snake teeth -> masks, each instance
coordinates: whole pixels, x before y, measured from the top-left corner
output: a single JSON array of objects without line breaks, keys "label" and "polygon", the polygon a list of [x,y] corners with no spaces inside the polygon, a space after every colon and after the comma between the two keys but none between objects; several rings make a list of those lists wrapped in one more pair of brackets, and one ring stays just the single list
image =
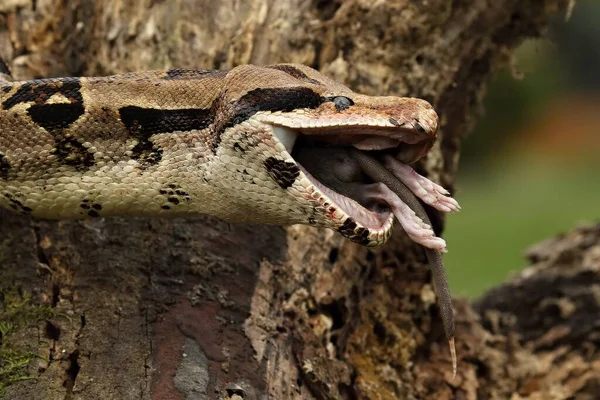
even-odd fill
[{"label": "snake teeth", "polygon": [[287,152],[291,154],[293,148],[297,138],[298,137],[298,133],[292,129],[286,127],[278,126],[273,126],[273,130],[275,135],[278,139],[284,146],[286,148]]},{"label": "snake teeth", "polygon": [[376,137],[368,137],[354,144],[354,148],[355,147],[360,150],[380,150],[394,148],[398,146],[398,141],[391,138],[385,137],[380,137],[374,136]]}]

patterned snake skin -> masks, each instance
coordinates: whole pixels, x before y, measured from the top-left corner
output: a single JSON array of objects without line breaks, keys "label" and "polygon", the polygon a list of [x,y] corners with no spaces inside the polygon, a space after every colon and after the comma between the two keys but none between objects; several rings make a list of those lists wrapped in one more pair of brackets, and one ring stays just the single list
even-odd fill
[{"label": "patterned snake skin", "polygon": [[[241,66],[228,71],[187,69],[134,73],[98,78],[61,78],[11,83],[7,67],[0,61],[0,206],[36,217],[58,219],[112,216],[164,216],[210,214],[225,220],[281,224],[303,224],[331,228],[354,241],[367,246],[382,245],[390,236],[395,216],[411,238],[426,247],[452,359],[453,372],[456,376],[453,307],[441,256],[446,243],[434,235],[428,217],[414,195],[445,213],[461,209],[442,187],[415,173],[408,165],[426,154],[436,137],[438,117],[429,103],[421,99],[359,95],[306,66],[285,64],[263,67]],[[372,200],[388,205],[387,211],[372,205]],[[361,168],[372,180],[360,178]],[[353,161],[346,154],[355,154]]]},{"label": "patterned snake skin", "polygon": [[430,148],[436,136],[438,118],[430,104],[421,99],[394,97],[375,97],[358,94],[304,65],[279,64],[265,67],[240,66],[228,71],[187,69],[133,73],[97,78],[62,78],[15,82],[0,79],[0,205],[17,212],[43,218],[57,219],[133,215],[141,216],[211,214],[224,220],[284,224],[304,224],[330,228],[359,243],[370,246],[383,244],[390,236],[394,216],[390,213],[383,221],[366,209],[348,199],[341,201],[324,192],[310,175],[291,155],[297,137],[367,149],[394,148],[399,158],[408,163],[422,157]]}]

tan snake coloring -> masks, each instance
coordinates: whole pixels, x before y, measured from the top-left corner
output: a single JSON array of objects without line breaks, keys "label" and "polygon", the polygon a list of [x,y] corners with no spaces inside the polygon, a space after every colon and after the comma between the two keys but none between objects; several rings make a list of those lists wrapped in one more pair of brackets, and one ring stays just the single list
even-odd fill
[{"label": "tan snake coloring", "polygon": [[[73,77],[11,82],[6,66],[0,62],[0,206],[38,218],[65,219],[118,216],[164,216],[210,214],[227,221],[278,224],[303,224],[333,229],[353,241],[366,246],[382,245],[390,237],[395,217],[413,241],[439,252],[445,251],[445,242],[386,184],[373,181],[343,150],[352,147],[381,161],[386,169],[425,203],[447,213],[460,208],[441,186],[418,174],[408,165],[427,154],[437,136],[439,118],[430,104],[422,99],[390,96],[368,96],[359,94],[304,65],[280,64],[263,67],[247,65],[225,70],[175,69],[124,74],[106,77]],[[453,319],[450,298],[444,300],[443,322]]]}]

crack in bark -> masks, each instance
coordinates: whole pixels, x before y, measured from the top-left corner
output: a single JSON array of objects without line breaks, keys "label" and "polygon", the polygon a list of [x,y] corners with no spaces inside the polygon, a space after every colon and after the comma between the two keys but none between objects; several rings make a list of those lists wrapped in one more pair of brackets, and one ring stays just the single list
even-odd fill
[{"label": "crack in bark", "polygon": [[[64,400],[71,400],[75,383],[81,367],[78,361],[81,354],[79,346],[80,346],[79,339],[83,330],[87,323],[85,314],[81,314],[79,327],[75,336],[75,350],[72,351],[67,358],[68,362],[68,366],[65,371],[66,378],[63,382],[63,386],[66,391]],[[31,227],[35,237],[36,253],[39,265],[52,271],[52,264],[46,252],[47,246],[43,244],[46,239],[42,236],[40,224],[32,222]],[[61,334],[61,328],[47,319],[45,329],[45,335],[52,341],[52,345],[49,351],[48,364],[44,370],[48,370],[54,361],[57,360],[56,349],[56,344],[60,338]],[[60,300],[60,296],[61,286],[59,282],[54,282],[51,287],[50,308],[56,308]],[[71,311],[76,312],[74,304],[70,301]]]},{"label": "crack in bark", "polygon": [[68,357],[69,362],[69,366],[66,371],[67,377],[63,384],[66,390],[66,394],[63,400],[70,400],[72,399],[74,384],[75,386],[76,379],[80,370],[80,366],[78,362],[79,356],[80,356],[79,349],[75,349]]},{"label": "crack in bark", "polygon": [[37,256],[39,263],[44,265],[49,268],[51,264],[48,258],[45,253],[42,243],[43,240],[41,236],[40,230],[40,226],[35,223],[32,223],[31,227],[35,236]]},{"label": "crack in bark", "polygon": [[[45,337],[49,339],[48,357],[48,361],[46,366],[38,369],[38,374],[41,375],[48,370],[57,358],[56,349],[58,339],[59,340],[61,332],[60,327],[54,325],[51,321],[47,320],[44,330]],[[35,238],[35,246],[38,265],[48,270],[51,270],[51,264],[49,259],[42,244],[43,240],[40,225],[33,221],[29,224]],[[60,286],[56,283],[51,286],[50,300],[50,307],[54,309],[58,304],[60,297]],[[40,330],[38,329],[39,342],[43,343]]]},{"label": "crack in bark", "polygon": [[[144,337],[147,343],[148,353],[144,359],[144,381],[140,388],[140,400],[144,399],[144,397],[147,391],[151,390],[150,383],[152,376],[152,360],[154,352],[153,339],[151,328],[152,322],[149,314],[150,312],[149,307],[155,303],[150,301],[142,312],[143,312],[144,321],[143,332]],[[153,279],[154,273],[154,265],[156,265],[156,261],[153,256],[150,258],[148,267],[143,269],[142,272],[145,276],[147,280],[146,286],[151,293],[155,291],[155,283]],[[149,224],[148,229],[153,230],[152,224]],[[153,294],[151,298],[154,299],[157,297]]]},{"label": "crack in bark", "polygon": [[75,350],[68,355],[69,365],[66,371],[66,378],[63,383],[63,387],[67,390],[64,399],[65,400],[71,400],[73,395],[73,391],[77,377],[80,371],[81,367],[78,361],[81,356],[79,339],[80,339],[82,332],[85,327],[87,323],[85,316],[85,314],[81,314],[80,319],[80,323],[79,328],[75,336]]},{"label": "crack in bark", "polygon": [[144,360],[144,381],[141,386],[140,395],[140,400],[143,400],[145,394],[148,389],[150,377],[150,372],[151,368],[150,361],[151,361],[154,349],[153,348],[153,343],[152,336],[150,332],[150,327],[151,323],[148,316],[148,312],[147,308],[144,312],[144,335],[147,341],[148,345],[148,353]]}]

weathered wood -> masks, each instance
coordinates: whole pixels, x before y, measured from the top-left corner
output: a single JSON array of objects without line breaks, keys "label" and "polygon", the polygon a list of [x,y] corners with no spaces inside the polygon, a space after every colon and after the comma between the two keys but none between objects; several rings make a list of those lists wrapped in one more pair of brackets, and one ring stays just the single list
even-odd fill
[{"label": "weathered wood", "polygon": [[[115,219],[68,222],[33,221],[0,211],[0,305],[5,309],[28,292],[33,305],[46,308],[2,337],[3,346],[29,349],[43,358],[33,359],[26,373],[38,379],[16,382],[4,391],[5,399],[273,399],[548,398],[592,393],[598,375],[593,332],[551,309],[570,311],[569,292],[560,298],[560,286],[585,292],[588,282],[559,278],[555,293],[538,291],[527,283],[553,276],[542,266],[530,277],[496,290],[473,308],[463,301],[456,301],[459,376],[452,382],[448,354],[423,253],[399,231],[385,248],[369,252],[330,232],[301,227],[230,225],[208,217],[181,220]],[[542,34],[551,14],[565,11],[568,0],[521,1],[431,0],[426,2],[354,0],[343,1],[259,0],[220,2],[202,0],[128,1],[11,0],[0,3],[0,51],[11,63],[16,78],[104,74],[171,67],[227,68],[245,63],[301,62],[312,66],[363,93],[421,96],[433,103],[442,118],[441,140],[418,168],[449,188],[457,167],[460,140],[471,125],[473,111],[493,70],[507,63],[510,52],[524,37]],[[599,241],[596,228],[583,233],[590,247],[575,247],[572,252],[595,258]],[[572,314],[581,317],[598,311],[598,305],[591,300]],[[530,324],[537,305],[545,310],[540,324]],[[572,272],[586,276],[582,264],[573,263]],[[531,300],[531,307],[518,308],[520,298]],[[439,230],[443,224],[437,213],[433,217]],[[559,367],[550,369],[552,359]]]}]

